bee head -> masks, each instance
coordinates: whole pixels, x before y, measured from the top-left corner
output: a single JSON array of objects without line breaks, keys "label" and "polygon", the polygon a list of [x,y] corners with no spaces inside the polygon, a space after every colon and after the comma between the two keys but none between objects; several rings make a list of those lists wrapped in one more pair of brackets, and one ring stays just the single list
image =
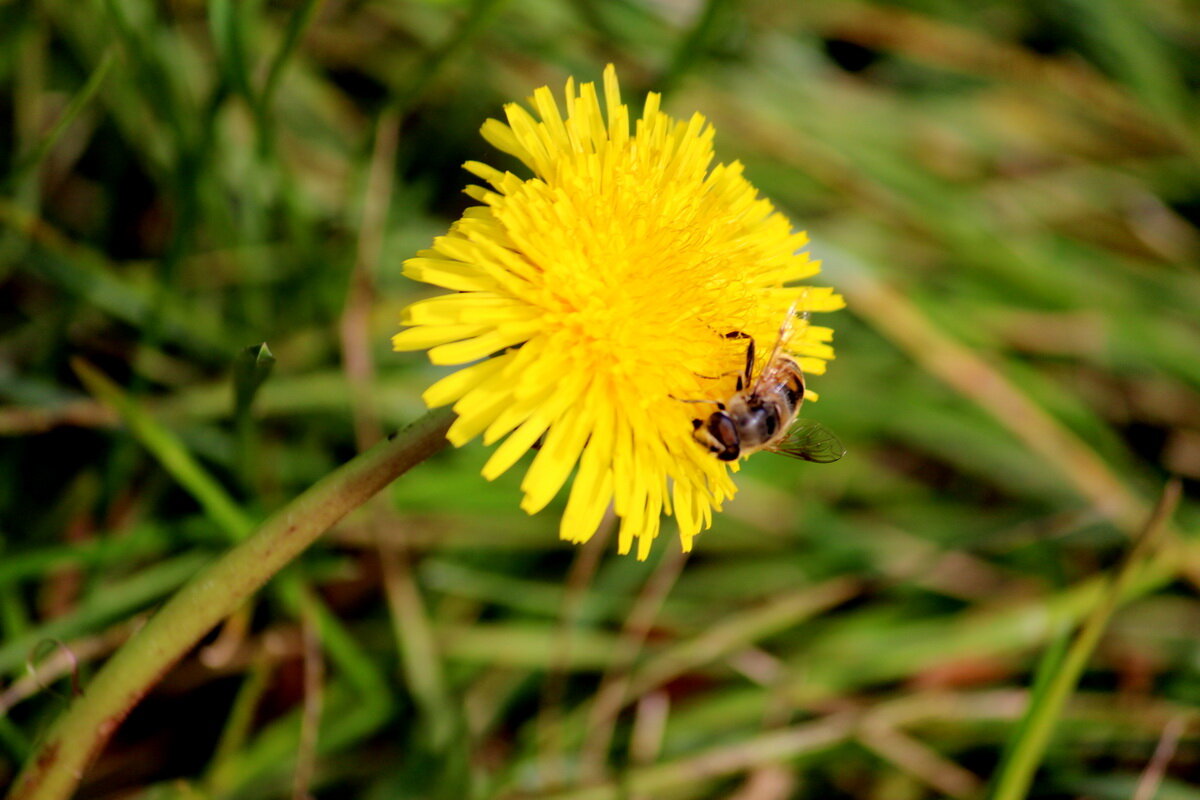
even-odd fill
[{"label": "bee head", "polygon": [[693,425],[695,438],[703,444],[722,461],[735,461],[739,456],[741,451],[738,431],[731,417],[723,409],[712,414],[706,421],[694,420]]}]

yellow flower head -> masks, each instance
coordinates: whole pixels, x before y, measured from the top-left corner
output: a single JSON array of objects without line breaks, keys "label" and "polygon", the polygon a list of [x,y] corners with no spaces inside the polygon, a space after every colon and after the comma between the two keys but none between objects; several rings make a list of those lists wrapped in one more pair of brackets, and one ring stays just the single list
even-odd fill
[{"label": "yellow flower head", "polygon": [[[404,262],[405,275],[452,291],[408,306],[393,342],[396,350],[428,349],[433,364],[468,365],[433,384],[422,396],[430,408],[453,403],[458,417],[447,436],[457,447],[481,434],[486,445],[504,438],[482,470],[490,481],[507,470],[542,439],[522,484],[522,507],[531,514],[546,506],[576,469],[561,525],[561,537],[578,543],[592,537],[610,503],[620,519],[619,552],[627,553],[637,539],[639,559],[647,557],[663,512],[676,516],[684,550],[736,488],[729,475],[738,465],[718,460],[693,438],[692,420],[714,408],[682,401],[723,400],[731,395],[747,349],[744,339],[725,337],[731,331],[745,332],[759,342],[759,369],[779,335],[781,322],[794,304],[800,312],[837,310],[844,302],[829,289],[791,285],[820,271],[802,250],[808,240],[743,178],[740,163],[713,165],[713,130],[699,113],[683,123],[659,111],[660,95],[651,92],[631,133],[629,108],[621,102],[615,69],[609,64],[603,78],[604,112],[594,84],[565,83],[565,119],[548,87],[537,89],[531,101],[536,117],[515,103],[505,106],[507,124],[491,118],[481,128],[486,141],[523,162],[535,175],[528,180],[474,161],[464,167],[489,185],[465,190],[483,205],[473,207],[427,250]],[[801,318],[791,326],[785,346],[806,373],[824,373],[832,331]]]}]

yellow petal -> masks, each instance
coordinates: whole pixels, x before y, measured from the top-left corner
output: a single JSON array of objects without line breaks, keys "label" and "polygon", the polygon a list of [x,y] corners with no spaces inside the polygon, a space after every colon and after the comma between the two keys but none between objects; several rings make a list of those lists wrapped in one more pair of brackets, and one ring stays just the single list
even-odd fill
[{"label": "yellow petal", "polygon": [[414,327],[396,334],[391,338],[394,351],[421,350],[479,335],[488,331],[490,326],[475,324],[459,324],[455,325],[422,326]]},{"label": "yellow petal", "polygon": [[449,404],[458,400],[475,386],[484,383],[488,378],[502,370],[511,359],[511,355],[501,355],[461,369],[437,381],[422,393],[422,398],[429,408],[436,408]]},{"label": "yellow petal", "polygon": [[459,447],[479,435],[495,418],[510,400],[504,393],[494,391],[490,385],[485,383],[460,399],[454,406],[457,417],[447,432],[447,438],[454,446]]},{"label": "yellow petal", "polygon": [[429,357],[432,363],[442,365],[451,365],[463,363],[483,358],[515,345],[522,343],[535,331],[537,327],[526,325],[503,329],[492,329],[475,337],[434,347],[429,352]]},{"label": "yellow petal", "polygon": [[576,412],[567,412],[551,429],[522,482],[521,487],[525,494],[520,506],[528,513],[533,514],[545,507],[557,493],[578,461],[591,428],[590,414]]},{"label": "yellow petal", "polygon": [[419,257],[409,259],[404,262],[404,274],[414,280],[457,291],[488,291],[497,288],[497,282],[473,264],[440,258]]}]

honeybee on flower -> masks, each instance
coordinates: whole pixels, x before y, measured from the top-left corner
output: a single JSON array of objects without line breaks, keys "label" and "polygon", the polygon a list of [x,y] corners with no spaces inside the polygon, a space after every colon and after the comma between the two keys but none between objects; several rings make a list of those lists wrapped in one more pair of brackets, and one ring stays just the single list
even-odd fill
[{"label": "honeybee on flower", "polygon": [[[548,87],[537,88],[530,102],[536,116],[515,103],[504,106],[506,121],[488,120],[481,129],[485,140],[527,165],[534,177],[525,178],[473,161],[464,166],[486,184],[466,187],[477,202],[431,247],[404,263],[406,276],[450,291],[409,305],[393,343],[396,350],[427,349],[433,364],[467,365],[430,386],[422,397],[431,408],[453,403],[457,418],[447,436],[456,447],[481,435],[486,446],[501,441],[483,468],[485,478],[495,479],[541,441],[522,482],[522,508],[532,514],[544,508],[575,473],[560,525],[561,537],[577,543],[591,538],[610,503],[620,521],[618,550],[647,557],[664,513],[675,516],[684,550],[737,489],[731,477],[741,455],[783,439],[739,440],[733,458],[715,457],[710,436],[720,442],[729,430],[713,419],[739,402],[778,398],[797,379],[801,392],[776,421],[790,423],[805,396],[804,375],[821,375],[832,356],[830,328],[810,324],[809,313],[837,310],[845,303],[832,289],[797,284],[820,270],[803,249],[808,240],[744,179],[740,163],[713,164],[713,129],[699,113],[682,122],[660,111],[660,95],[650,92],[636,121],[622,102],[615,69],[606,67],[600,94],[594,84],[566,80],[564,115]],[[695,401],[713,403],[715,410],[697,425]],[[759,365],[752,342],[776,342]]]},{"label": "honeybee on flower", "polygon": [[803,371],[785,349],[794,317],[794,307],[786,315],[775,344],[760,373],[755,377],[755,341],[742,331],[730,331],[725,338],[748,340],[744,371],[737,377],[736,392],[725,401],[715,400],[694,401],[713,404],[717,409],[705,419],[693,418],[694,438],[722,461],[735,461],[761,449],[816,463],[830,463],[840,459],[846,452],[835,434],[814,420],[798,419],[797,415],[805,398],[806,386]]}]

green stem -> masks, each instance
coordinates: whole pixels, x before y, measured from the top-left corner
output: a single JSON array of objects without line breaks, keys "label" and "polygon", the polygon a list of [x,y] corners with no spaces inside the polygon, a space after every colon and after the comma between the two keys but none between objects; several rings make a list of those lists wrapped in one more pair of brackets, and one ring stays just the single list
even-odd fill
[{"label": "green stem", "polygon": [[339,519],[377,493],[404,472],[441,448],[453,415],[448,411],[435,411],[336,470],[273,515],[256,532],[188,582],[152,619],[112,657],[83,693],[55,723],[16,781],[8,800],[62,800],[72,794],[85,768],[125,717],[155,682],[211,629],[232,612]]}]

